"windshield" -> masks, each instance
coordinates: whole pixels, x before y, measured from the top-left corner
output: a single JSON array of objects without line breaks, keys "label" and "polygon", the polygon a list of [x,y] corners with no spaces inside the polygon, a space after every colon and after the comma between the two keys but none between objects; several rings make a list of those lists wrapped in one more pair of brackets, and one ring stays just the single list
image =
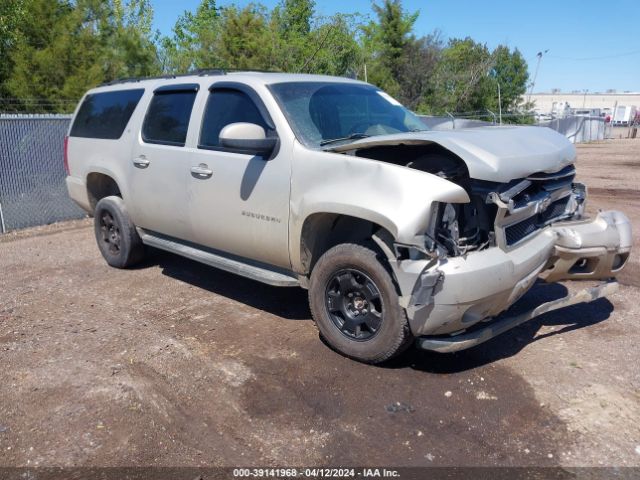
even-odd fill
[{"label": "windshield", "polygon": [[299,140],[308,146],[317,148],[325,145],[348,142],[359,138],[403,132],[427,130],[426,125],[414,114],[384,92],[370,85],[333,82],[292,82],[271,85],[270,88]]}]

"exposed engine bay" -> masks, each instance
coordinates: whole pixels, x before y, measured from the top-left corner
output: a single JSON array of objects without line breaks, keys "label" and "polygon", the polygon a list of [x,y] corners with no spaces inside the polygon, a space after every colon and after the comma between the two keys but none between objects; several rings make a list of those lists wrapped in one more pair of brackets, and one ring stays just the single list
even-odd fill
[{"label": "exposed engine bay", "polygon": [[[414,201],[402,203],[410,210],[417,200],[421,220],[410,222],[401,236],[390,234],[386,226],[375,233],[374,240],[387,257],[402,295],[400,302],[405,309],[413,333],[420,336],[421,347],[429,350],[454,351],[477,345],[546,311],[579,302],[590,301],[612,292],[613,286],[609,283],[540,305],[525,313],[494,320],[521,298],[540,279],[550,282],[562,280],[609,280],[625,267],[632,244],[630,223],[624,213],[615,211],[600,212],[593,218],[583,218],[587,189],[575,180],[575,148],[566,139],[549,129],[534,127],[488,127],[481,128],[374,136],[331,147],[330,151],[403,167],[390,169],[387,165],[373,165],[374,172],[385,172],[390,177],[402,177],[402,183],[389,183],[397,196],[405,185]],[[459,195],[449,197],[435,191],[444,185],[457,191]],[[415,169],[429,174],[408,174],[407,169]],[[365,170],[362,162],[353,162]]]},{"label": "exposed engine bay", "polygon": [[575,175],[575,169],[572,164],[555,173],[539,173],[505,183],[492,182],[470,178],[469,171],[464,161],[445,149],[435,144],[421,145],[407,145],[377,146],[354,150],[353,155],[395,164],[431,173],[465,188],[471,201],[463,204],[437,203],[430,226],[426,234],[427,250],[452,257],[461,256],[496,245],[506,250],[519,243],[543,227],[553,222],[570,218],[579,218],[583,211],[586,194],[584,186],[573,182]]}]

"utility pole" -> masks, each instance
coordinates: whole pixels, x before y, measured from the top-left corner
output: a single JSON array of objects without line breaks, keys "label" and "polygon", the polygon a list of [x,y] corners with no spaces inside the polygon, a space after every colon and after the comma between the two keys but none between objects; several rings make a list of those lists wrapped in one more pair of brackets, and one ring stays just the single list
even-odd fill
[{"label": "utility pole", "polygon": [[500,85],[499,81],[495,82],[497,83],[498,101],[499,107],[499,124],[502,125],[502,117],[501,98],[501,94]]},{"label": "utility pole", "polygon": [[536,67],[532,83],[530,89],[528,98],[527,103],[530,103],[530,99],[533,92],[533,91],[537,77],[540,64],[543,54],[545,54],[549,51],[548,49],[537,53],[537,58],[538,58]]},{"label": "utility pole", "polygon": [[583,104],[582,108],[584,109],[586,105],[586,96],[589,90],[588,89],[584,89],[583,92]]}]

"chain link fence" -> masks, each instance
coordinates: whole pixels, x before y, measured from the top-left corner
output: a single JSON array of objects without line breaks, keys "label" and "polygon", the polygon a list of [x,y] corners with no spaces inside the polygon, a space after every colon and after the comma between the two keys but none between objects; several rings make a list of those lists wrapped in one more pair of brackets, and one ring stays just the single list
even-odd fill
[{"label": "chain link fence", "polygon": [[533,114],[510,113],[498,115],[490,111],[451,113],[445,116],[421,116],[422,121],[433,130],[446,130],[470,128],[503,124],[507,125],[511,124],[532,125],[550,128],[565,136],[573,143],[580,143],[605,140],[603,139],[612,138],[612,129],[610,123],[606,123],[604,117],[569,115],[564,117],[542,122],[537,121]]},{"label": "chain link fence", "polygon": [[82,218],[86,214],[68,197],[65,181],[63,161],[64,137],[67,131],[71,115],[13,115],[1,114],[0,122],[0,234],[10,230],[52,223],[64,220]]},{"label": "chain link fence", "polygon": [[[68,196],[64,179],[63,159],[64,137],[68,129],[71,116],[58,114],[0,114],[0,233],[16,229],[47,224],[64,220],[83,218],[85,214]],[[590,117],[569,117],[545,125],[564,134],[573,142],[602,140],[611,136],[610,127],[602,119]],[[447,130],[499,124],[499,117],[490,111],[478,114],[452,114],[440,117],[422,117],[426,125],[435,130]],[[519,122],[522,115],[510,117],[502,114],[503,123],[534,123],[529,119]]]}]

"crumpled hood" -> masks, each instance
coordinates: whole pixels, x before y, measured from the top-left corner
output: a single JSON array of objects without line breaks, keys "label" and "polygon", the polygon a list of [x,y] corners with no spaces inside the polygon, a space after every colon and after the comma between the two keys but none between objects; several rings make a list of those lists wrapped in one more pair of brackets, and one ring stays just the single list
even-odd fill
[{"label": "crumpled hood", "polygon": [[342,152],[371,147],[385,145],[436,143],[458,155],[467,165],[471,178],[496,182],[507,182],[511,180],[525,177],[538,172],[554,172],[575,161],[575,147],[564,136],[546,127],[524,126],[498,126],[446,131],[436,131],[414,132],[375,136],[328,148],[327,151]]}]

